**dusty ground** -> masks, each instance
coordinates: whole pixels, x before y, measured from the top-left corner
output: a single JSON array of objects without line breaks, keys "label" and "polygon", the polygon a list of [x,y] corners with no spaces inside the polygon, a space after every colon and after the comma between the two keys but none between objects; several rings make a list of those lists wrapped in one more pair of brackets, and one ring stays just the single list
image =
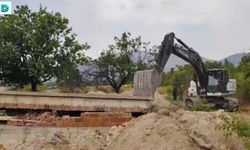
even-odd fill
[{"label": "dusty ground", "polygon": [[80,150],[80,149],[84,150],[101,149],[105,143],[104,142],[105,135],[109,129],[105,128],[32,128],[12,127],[0,126],[0,142],[6,150],[42,150],[40,149],[46,150],[50,149],[61,150]]},{"label": "dusty ground", "polygon": [[[152,105],[151,110],[152,112],[137,118],[118,127],[115,126],[110,128],[26,128],[20,127],[0,126],[0,150],[2,145],[6,149],[13,149],[17,150],[21,149],[34,150],[46,149],[75,150],[129,150],[179,150],[196,150],[203,149],[222,150],[233,149],[231,150],[243,149],[241,142],[236,136],[225,138],[222,131],[215,130],[215,127],[223,121],[218,117],[222,115],[230,118],[228,114],[222,111],[210,112],[192,112],[177,108],[163,98],[160,94],[156,93],[155,100]],[[132,92],[124,92],[123,95],[130,95]]]},{"label": "dusty ground", "polygon": [[2,86],[0,86],[0,91],[6,91],[10,89],[10,87]]},{"label": "dusty ground", "polygon": [[244,101],[246,102],[241,102],[240,105],[239,109],[240,108],[237,112],[234,112],[230,114],[233,116],[235,116],[244,120],[245,121],[250,123],[250,102],[248,102]]}]

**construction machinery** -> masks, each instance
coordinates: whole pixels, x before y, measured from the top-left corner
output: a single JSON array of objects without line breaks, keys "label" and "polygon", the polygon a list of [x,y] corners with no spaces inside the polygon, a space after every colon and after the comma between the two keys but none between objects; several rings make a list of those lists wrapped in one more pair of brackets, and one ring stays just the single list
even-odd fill
[{"label": "construction machinery", "polygon": [[199,54],[194,50],[188,46],[181,40],[176,37],[174,33],[170,33],[165,35],[165,37],[161,44],[156,61],[156,65],[152,70],[148,70],[140,71],[136,72],[134,78],[134,96],[153,96],[157,88],[161,82],[161,76],[163,72],[170,55],[173,54],[181,58],[187,62],[193,67],[194,73],[193,80],[193,84],[189,87],[193,89],[194,93],[189,92],[187,97],[184,99],[186,109],[192,110],[195,106],[201,102],[205,102],[213,105],[218,108],[222,108],[228,111],[234,111],[238,109],[238,100],[232,97],[236,90],[236,80],[230,79],[226,70],[222,69],[206,69],[202,60]]}]

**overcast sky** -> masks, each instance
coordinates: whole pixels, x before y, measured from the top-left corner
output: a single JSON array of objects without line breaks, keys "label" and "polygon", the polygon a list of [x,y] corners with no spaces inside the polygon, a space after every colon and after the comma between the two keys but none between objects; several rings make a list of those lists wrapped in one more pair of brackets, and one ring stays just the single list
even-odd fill
[{"label": "overcast sky", "polygon": [[245,52],[249,51],[250,45],[250,0],[12,0],[13,6],[27,4],[33,10],[37,10],[40,4],[47,7],[49,11],[57,11],[70,20],[70,24],[77,35],[80,42],[87,42],[91,45],[91,49],[86,53],[90,56],[97,58],[101,51],[106,48],[113,41],[113,37],[121,35],[125,31],[131,32],[135,36],[142,36],[144,41],[150,41],[152,45],[161,43],[165,34],[169,32],[175,32],[176,36],[180,38],[191,47],[192,47],[203,56],[212,59],[220,59],[232,54],[239,52]]}]

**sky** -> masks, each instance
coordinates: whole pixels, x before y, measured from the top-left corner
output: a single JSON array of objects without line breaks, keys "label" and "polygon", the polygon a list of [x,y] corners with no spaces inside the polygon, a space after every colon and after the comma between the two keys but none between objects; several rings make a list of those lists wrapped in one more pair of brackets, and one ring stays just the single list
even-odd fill
[{"label": "sky", "polygon": [[150,41],[152,45],[159,45],[163,39],[164,35],[170,32],[174,32],[176,36],[184,41],[188,45],[197,51],[201,56],[213,59],[218,60],[235,53],[244,52],[250,52],[250,1],[248,0],[12,0],[13,8],[17,5],[28,5],[34,11],[38,9],[40,4],[47,7],[48,11],[60,12],[63,16],[68,18],[73,29],[80,43],[88,42],[92,48],[88,50],[86,54],[96,59],[102,50],[107,49],[108,45],[113,43],[114,36],[119,36],[124,32],[130,32],[134,37],[141,36],[144,41]]}]

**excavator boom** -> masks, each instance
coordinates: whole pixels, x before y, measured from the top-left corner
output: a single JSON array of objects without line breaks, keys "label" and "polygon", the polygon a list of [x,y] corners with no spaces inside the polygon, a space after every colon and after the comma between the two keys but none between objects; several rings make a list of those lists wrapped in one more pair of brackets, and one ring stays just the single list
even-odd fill
[{"label": "excavator boom", "polygon": [[[181,58],[191,64],[198,78],[200,85],[199,89],[198,91],[202,93],[206,93],[206,90],[208,82],[207,72],[200,56],[197,52],[190,48],[181,40],[176,37],[174,33],[170,33],[165,35],[164,39],[161,44],[156,61],[156,65],[154,69],[150,71],[151,70],[149,70],[145,72],[140,71],[135,74],[134,82],[135,94],[135,95],[140,96],[142,95],[151,96],[153,95],[154,91],[160,83],[161,75],[170,56],[172,54],[176,55],[176,56]],[[146,76],[148,77],[138,81],[139,78],[138,75],[142,76]],[[138,92],[138,90],[141,91],[148,87],[151,89],[147,89],[146,92]],[[153,90],[150,95],[148,95],[150,90]],[[177,44],[176,42],[175,44],[175,40],[179,43]],[[140,82],[145,82],[143,83]],[[142,86],[147,86],[145,87]],[[137,93],[142,93],[140,94]]]}]

